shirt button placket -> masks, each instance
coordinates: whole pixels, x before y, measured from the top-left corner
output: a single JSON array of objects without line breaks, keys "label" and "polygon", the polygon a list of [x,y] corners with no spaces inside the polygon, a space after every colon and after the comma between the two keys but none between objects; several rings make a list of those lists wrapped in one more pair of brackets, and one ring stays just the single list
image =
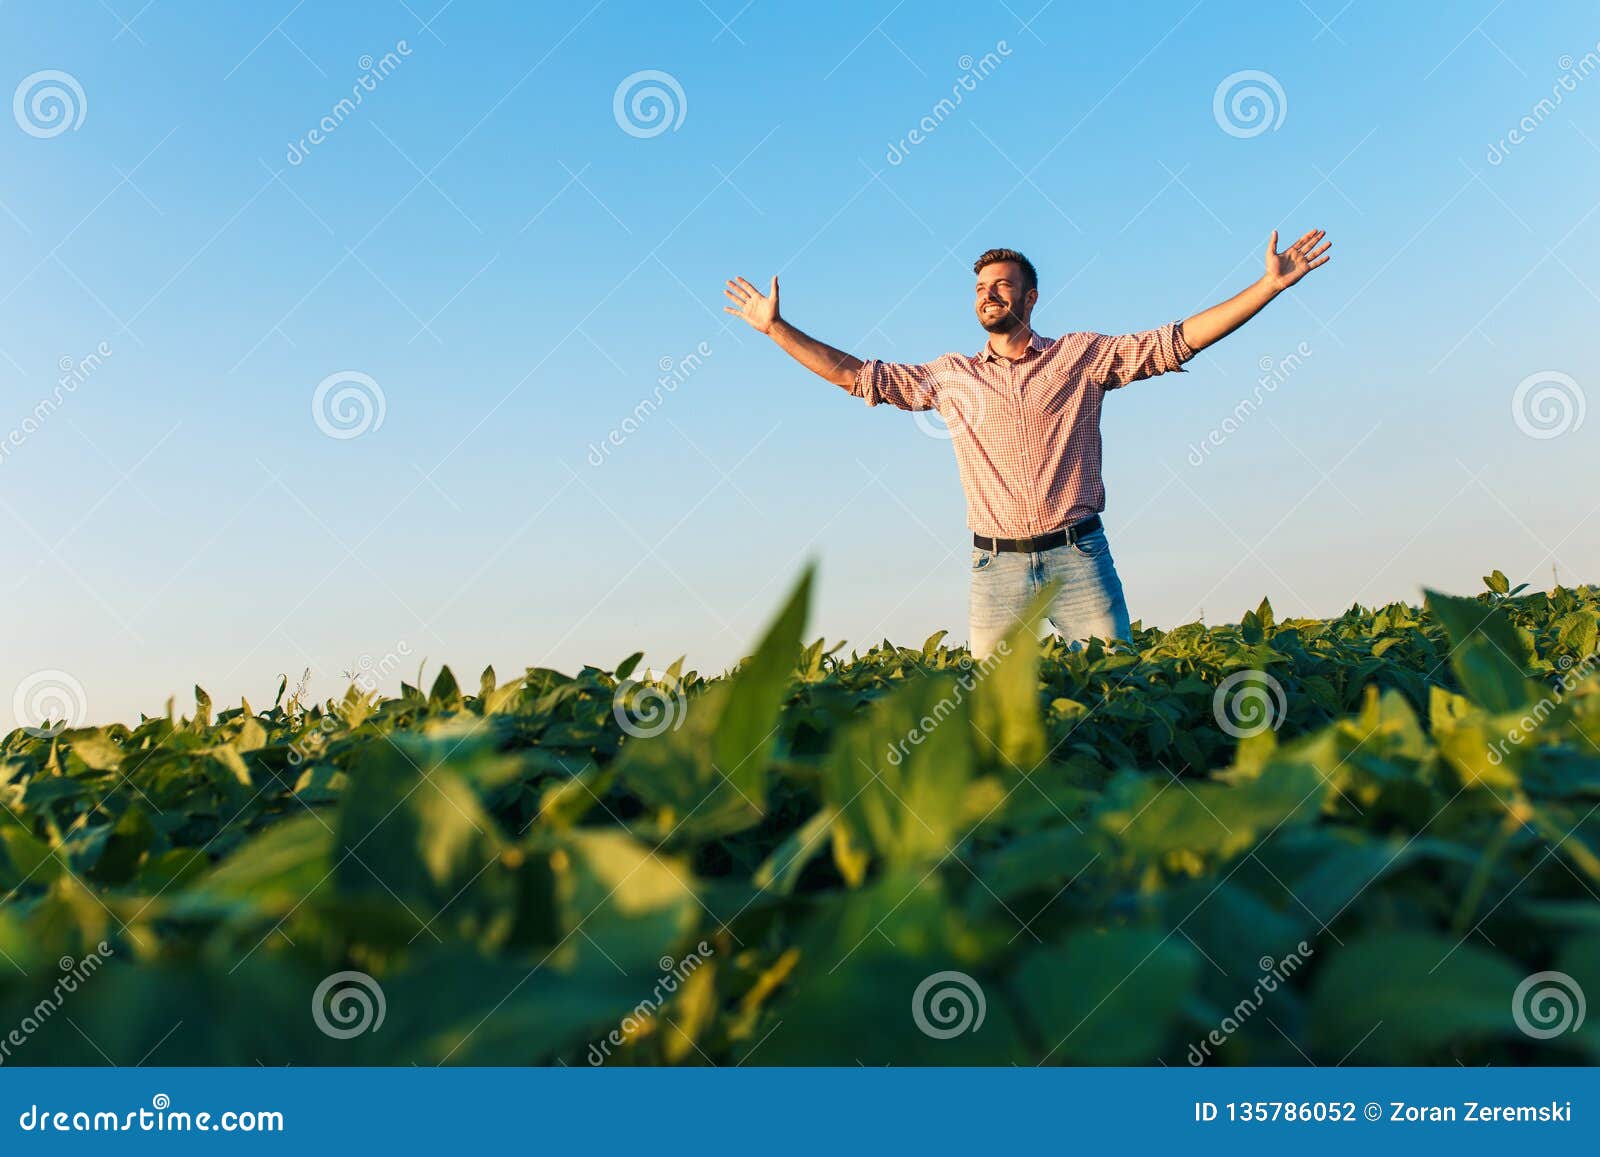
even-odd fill
[{"label": "shirt button placket", "polygon": [[1030,464],[1027,426],[1021,386],[1016,361],[1008,362],[1013,396],[1016,404],[1018,417],[1018,431],[1023,467],[1023,491],[1024,511],[1027,521],[1028,537],[1037,533],[1035,514],[1036,504],[1032,484],[1032,474]]}]

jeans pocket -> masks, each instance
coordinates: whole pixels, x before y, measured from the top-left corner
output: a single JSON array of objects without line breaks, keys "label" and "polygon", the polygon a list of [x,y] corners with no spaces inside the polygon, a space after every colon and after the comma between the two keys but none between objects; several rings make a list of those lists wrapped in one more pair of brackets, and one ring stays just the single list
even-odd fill
[{"label": "jeans pocket", "polygon": [[993,561],[997,556],[993,553],[979,548],[973,548],[971,556],[971,570],[976,573],[987,569],[992,565]]},{"label": "jeans pocket", "polygon": [[1107,537],[1103,528],[1081,538],[1072,544],[1073,549],[1080,555],[1090,558],[1099,558],[1108,554],[1109,546]]}]

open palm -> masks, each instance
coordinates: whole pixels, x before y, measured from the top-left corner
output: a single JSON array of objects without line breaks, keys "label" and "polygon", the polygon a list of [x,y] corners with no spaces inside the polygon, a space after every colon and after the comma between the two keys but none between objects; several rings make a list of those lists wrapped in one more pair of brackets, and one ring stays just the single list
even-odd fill
[{"label": "open palm", "polygon": [[1265,257],[1266,278],[1278,289],[1285,289],[1295,284],[1310,271],[1326,263],[1330,259],[1326,256],[1332,242],[1322,242],[1326,235],[1324,230],[1309,231],[1282,253],[1277,252],[1278,234],[1275,229],[1271,235]]},{"label": "open palm", "polygon": [[723,311],[740,317],[761,333],[768,333],[778,316],[779,289],[777,276],[773,276],[768,294],[764,295],[748,281],[742,277],[727,281],[725,295],[734,305],[725,307]]}]

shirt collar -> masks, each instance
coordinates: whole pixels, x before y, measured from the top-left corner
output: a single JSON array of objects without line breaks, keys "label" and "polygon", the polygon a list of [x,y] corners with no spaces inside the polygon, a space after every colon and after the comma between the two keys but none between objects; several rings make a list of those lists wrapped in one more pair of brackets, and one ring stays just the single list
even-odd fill
[{"label": "shirt collar", "polygon": [[[1035,351],[1043,350],[1049,346],[1050,341],[1035,331],[1031,335],[1029,345],[1030,350]],[[995,354],[987,340],[985,345],[975,356],[976,360],[983,361],[991,361],[1000,360],[999,355]]]}]

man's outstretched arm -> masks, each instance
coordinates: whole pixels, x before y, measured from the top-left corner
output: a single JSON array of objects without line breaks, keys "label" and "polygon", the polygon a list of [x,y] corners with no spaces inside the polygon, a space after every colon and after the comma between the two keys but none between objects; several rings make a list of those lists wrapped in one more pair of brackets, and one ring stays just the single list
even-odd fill
[{"label": "man's outstretched arm", "polygon": [[1198,351],[1213,344],[1234,331],[1252,318],[1279,293],[1293,285],[1309,272],[1327,262],[1331,242],[1324,242],[1325,230],[1311,230],[1282,253],[1277,252],[1278,232],[1273,230],[1265,255],[1265,274],[1256,283],[1228,300],[1205,310],[1183,321],[1181,327],[1184,340],[1192,350]]},{"label": "man's outstretched arm", "polygon": [[809,370],[836,385],[847,388],[853,386],[863,361],[811,337],[782,319],[779,313],[779,279],[774,275],[768,294],[764,295],[743,277],[728,281],[725,295],[734,305],[724,307],[724,311],[740,317],[758,331],[771,337],[783,350]]}]

